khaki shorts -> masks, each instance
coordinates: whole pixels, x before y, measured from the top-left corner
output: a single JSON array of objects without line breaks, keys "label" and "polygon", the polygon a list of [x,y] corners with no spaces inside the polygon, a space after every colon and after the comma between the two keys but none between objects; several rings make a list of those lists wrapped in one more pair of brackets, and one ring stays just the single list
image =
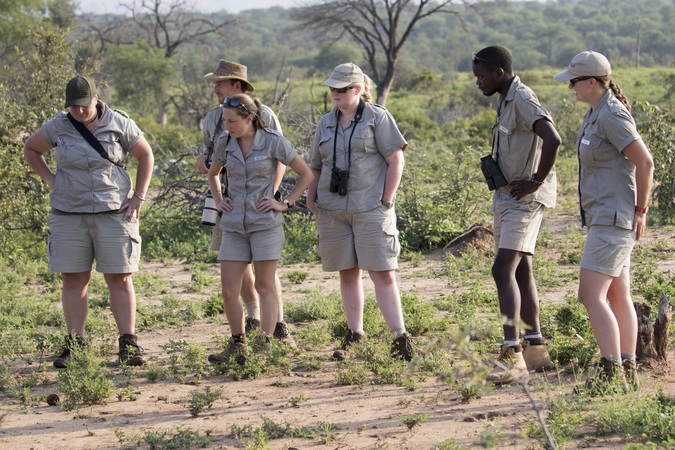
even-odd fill
[{"label": "khaki shorts", "polygon": [[393,270],[398,268],[398,256],[400,252],[400,246],[396,224],[396,216],[393,208],[388,209],[382,205],[370,211],[355,213],[335,213],[318,210],[316,220],[319,239],[317,248],[324,271],[338,271],[358,267],[364,270],[381,271]]},{"label": "khaki shorts", "polygon": [[541,203],[534,201],[526,203],[517,201],[509,196],[508,198],[498,198],[493,205],[494,219],[494,232],[495,246],[496,250],[503,249],[508,249],[530,254],[534,254],[536,243],[543,217],[545,207]]},{"label": "khaki shorts", "polygon": [[70,273],[86,272],[92,270],[94,259],[96,263],[96,271],[107,274],[128,273],[137,272],[141,253],[141,238],[139,232],[138,222],[129,222],[121,220],[125,212],[90,214],[68,214],[51,212],[49,217],[48,246],[49,267],[51,272]]},{"label": "khaki shorts", "polygon": [[581,261],[581,268],[604,274],[613,277],[618,277],[624,267],[629,267],[631,253],[636,241],[636,236],[634,231],[607,225],[594,225],[589,227]]},{"label": "khaki shorts", "polygon": [[282,224],[267,230],[248,233],[239,233],[220,230],[223,232],[218,256],[218,260],[225,261],[244,261],[248,262],[257,261],[279,260],[286,240]]}]

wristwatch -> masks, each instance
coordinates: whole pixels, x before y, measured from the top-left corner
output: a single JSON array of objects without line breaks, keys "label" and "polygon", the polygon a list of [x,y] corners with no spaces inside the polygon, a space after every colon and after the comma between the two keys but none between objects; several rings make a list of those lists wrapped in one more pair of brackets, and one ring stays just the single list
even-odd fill
[{"label": "wristwatch", "polygon": [[394,203],[394,201],[389,202],[382,200],[381,199],[381,204],[386,207],[384,208],[391,209],[393,207]]},{"label": "wristwatch", "polygon": [[287,198],[283,200],[283,202],[287,207],[289,210],[292,205]]},{"label": "wristwatch", "polygon": [[537,173],[535,172],[532,176],[530,180],[530,182],[534,184],[536,186],[540,186],[544,183],[543,182],[538,180],[537,177]]}]

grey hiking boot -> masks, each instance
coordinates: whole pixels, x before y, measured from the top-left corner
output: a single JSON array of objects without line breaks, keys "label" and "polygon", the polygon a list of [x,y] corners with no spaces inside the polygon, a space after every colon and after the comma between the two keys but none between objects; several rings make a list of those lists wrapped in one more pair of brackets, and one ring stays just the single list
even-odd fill
[{"label": "grey hiking boot", "polygon": [[296,349],[297,347],[296,343],[294,339],[291,335],[288,326],[285,322],[281,321],[276,323],[275,329],[273,334],[273,338],[278,339],[282,343],[286,345],[291,348]]},{"label": "grey hiking boot", "polygon": [[413,356],[412,337],[407,331],[404,334],[393,340],[391,347],[390,353],[392,358],[401,358],[407,361],[411,361]]},{"label": "grey hiking boot", "polygon": [[137,344],[137,336],[132,334],[125,334],[119,337],[119,360],[120,364],[125,364],[131,366],[141,366],[146,363],[146,359],[143,355],[143,348]]},{"label": "grey hiking boot", "polygon": [[343,341],[341,348],[333,352],[332,358],[335,360],[341,361],[346,359],[353,355],[353,351],[349,348],[354,344],[362,341],[364,337],[364,334],[348,330],[346,335]]},{"label": "grey hiking boot", "polygon": [[501,364],[495,366],[493,370],[488,375],[486,380],[497,385],[507,384],[517,380],[527,380],[529,376],[528,368],[523,355],[522,347],[519,345],[512,346],[502,345],[499,358],[498,359]]},{"label": "grey hiking boot", "polygon": [[547,345],[543,339],[524,339],[523,344],[523,356],[528,370],[531,371],[540,372],[546,370],[552,370],[553,366],[551,362],[550,356],[547,350]]},{"label": "grey hiking boot", "polygon": [[245,335],[240,334],[238,335],[233,335],[230,339],[226,348],[221,352],[217,354],[212,354],[208,356],[208,361],[214,364],[219,364],[226,363],[233,359],[239,364],[244,364],[249,351],[246,343],[246,339]]},{"label": "grey hiking boot", "polygon": [[637,362],[627,359],[622,359],[622,366],[625,378],[629,386],[632,390],[636,390],[639,388],[640,384],[638,372],[638,367]]},{"label": "grey hiking boot", "polygon": [[245,322],[245,333],[246,335],[250,335],[253,331],[259,329],[261,324],[260,320],[256,319],[253,317],[246,317]]},{"label": "grey hiking boot", "polygon": [[73,349],[80,348],[84,347],[86,345],[84,337],[76,335],[67,335],[65,338],[65,344],[64,348],[62,352],[53,362],[54,367],[61,369],[65,369],[71,357],[71,352]]}]

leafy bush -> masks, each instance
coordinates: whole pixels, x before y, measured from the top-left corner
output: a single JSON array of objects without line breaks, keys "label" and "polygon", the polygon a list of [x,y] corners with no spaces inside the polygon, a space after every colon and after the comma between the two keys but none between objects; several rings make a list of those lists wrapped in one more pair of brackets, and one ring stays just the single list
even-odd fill
[{"label": "leafy bush", "polygon": [[59,389],[65,397],[61,408],[70,409],[81,403],[88,405],[97,404],[103,404],[110,396],[114,387],[114,383],[110,374],[103,366],[102,362],[98,360],[95,349],[89,346],[75,347],[72,351],[67,368],[59,372],[57,379],[59,384]]}]

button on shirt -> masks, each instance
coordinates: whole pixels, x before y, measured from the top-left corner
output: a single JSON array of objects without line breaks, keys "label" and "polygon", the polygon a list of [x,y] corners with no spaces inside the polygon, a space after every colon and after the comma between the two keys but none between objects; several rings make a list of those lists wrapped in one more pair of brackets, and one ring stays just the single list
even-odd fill
[{"label": "button on shirt", "polygon": [[[517,179],[525,179],[529,180],[538,168],[541,157],[542,139],[533,132],[535,122],[541,119],[549,120],[553,124],[553,119],[548,111],[541,106],[535,93],[520,81],[519,77],[515,76],[507,94],[500,104],[495,122],[492,127],[493,135],[493,154],[508,184]],[[554,207],[556,203],[557,180],[555,174],[555,168],[552,168],[542,185],[536,191],[521,198],[519,202],[528,203],[532,201],[537,201],[547,207]],[[495,200],[501,198],[516,201],[509,194],[510,187],[506,184],[494,193]]]},{"label": "button on shirt", "polygon": [[274,130],[262,129],[256,131],[252,146],[245,157],[239,146],[236,139],[227,139],[228,133],[222,133],[216,143],[213,160],[227,169],[228,185],[228,197],[233,200],[231,213],[223,213],[221,220],[221,228],[229,232],[248,233],[267,230],[283,223],[283,213],[272,210],[265,212],[258,211],[258,202],[263,196],[274,197],[274,182],[278,160],[287,165],[297,156],[297,152],[291,145],[287,139]]},{"label": "button on shirt", "polygon": [[[53,209],[70,213],[96,213],[117,210],[133,195],[132,184],[128,171],[103,158],[70,123],[66,112],[61,112],[45,123],[40,130],[45,139],[51,146],[55,147],[56,175],[54,187],[50,194],[50,205]],[[142,137],[142,133],[133,120],[119,112],[112,110],[100,101],[96,107],[102,109],[102,114],[94,128],[90,131],[101,143],[109,158],[116,163],[122,163],[128,158],[128,151]]]},{"label": "button on shirt", "polygon": [[[321,171],[317,188],[316,207],[324,211],[353,213],[372,210],[380,205],[384,189],[387,167],[386,158],[399,148],[406,149],[407,143],[397,127],[394,118],[385,108],[366,102],[361,120],[355,125],[354,118],[344,130],[338,123],[337,108],[335,107],[321,118],[317,126],[310,156],[310,168]],[[342,170],[350,169],[346,197],[329,191],[333,162],[334,141],[336,145],[336,167]],[[349,139],[354,129],[351,141],[351,165],[349,161]],[[335,141],[337,127],[337,141]]]},{"label": "button on shirt", "polygon": [[637,130],[633,117],[624,105],[615,96],[608,89],[594,109],[589,110],[584,117],[582,127],[576,143],[580,163],[579,184],[582,226],[599,225],[612,225],[625,229],[632,229],[636,196],[635,165],[621,153],[629,144],[638,139],[642,139]]}]

